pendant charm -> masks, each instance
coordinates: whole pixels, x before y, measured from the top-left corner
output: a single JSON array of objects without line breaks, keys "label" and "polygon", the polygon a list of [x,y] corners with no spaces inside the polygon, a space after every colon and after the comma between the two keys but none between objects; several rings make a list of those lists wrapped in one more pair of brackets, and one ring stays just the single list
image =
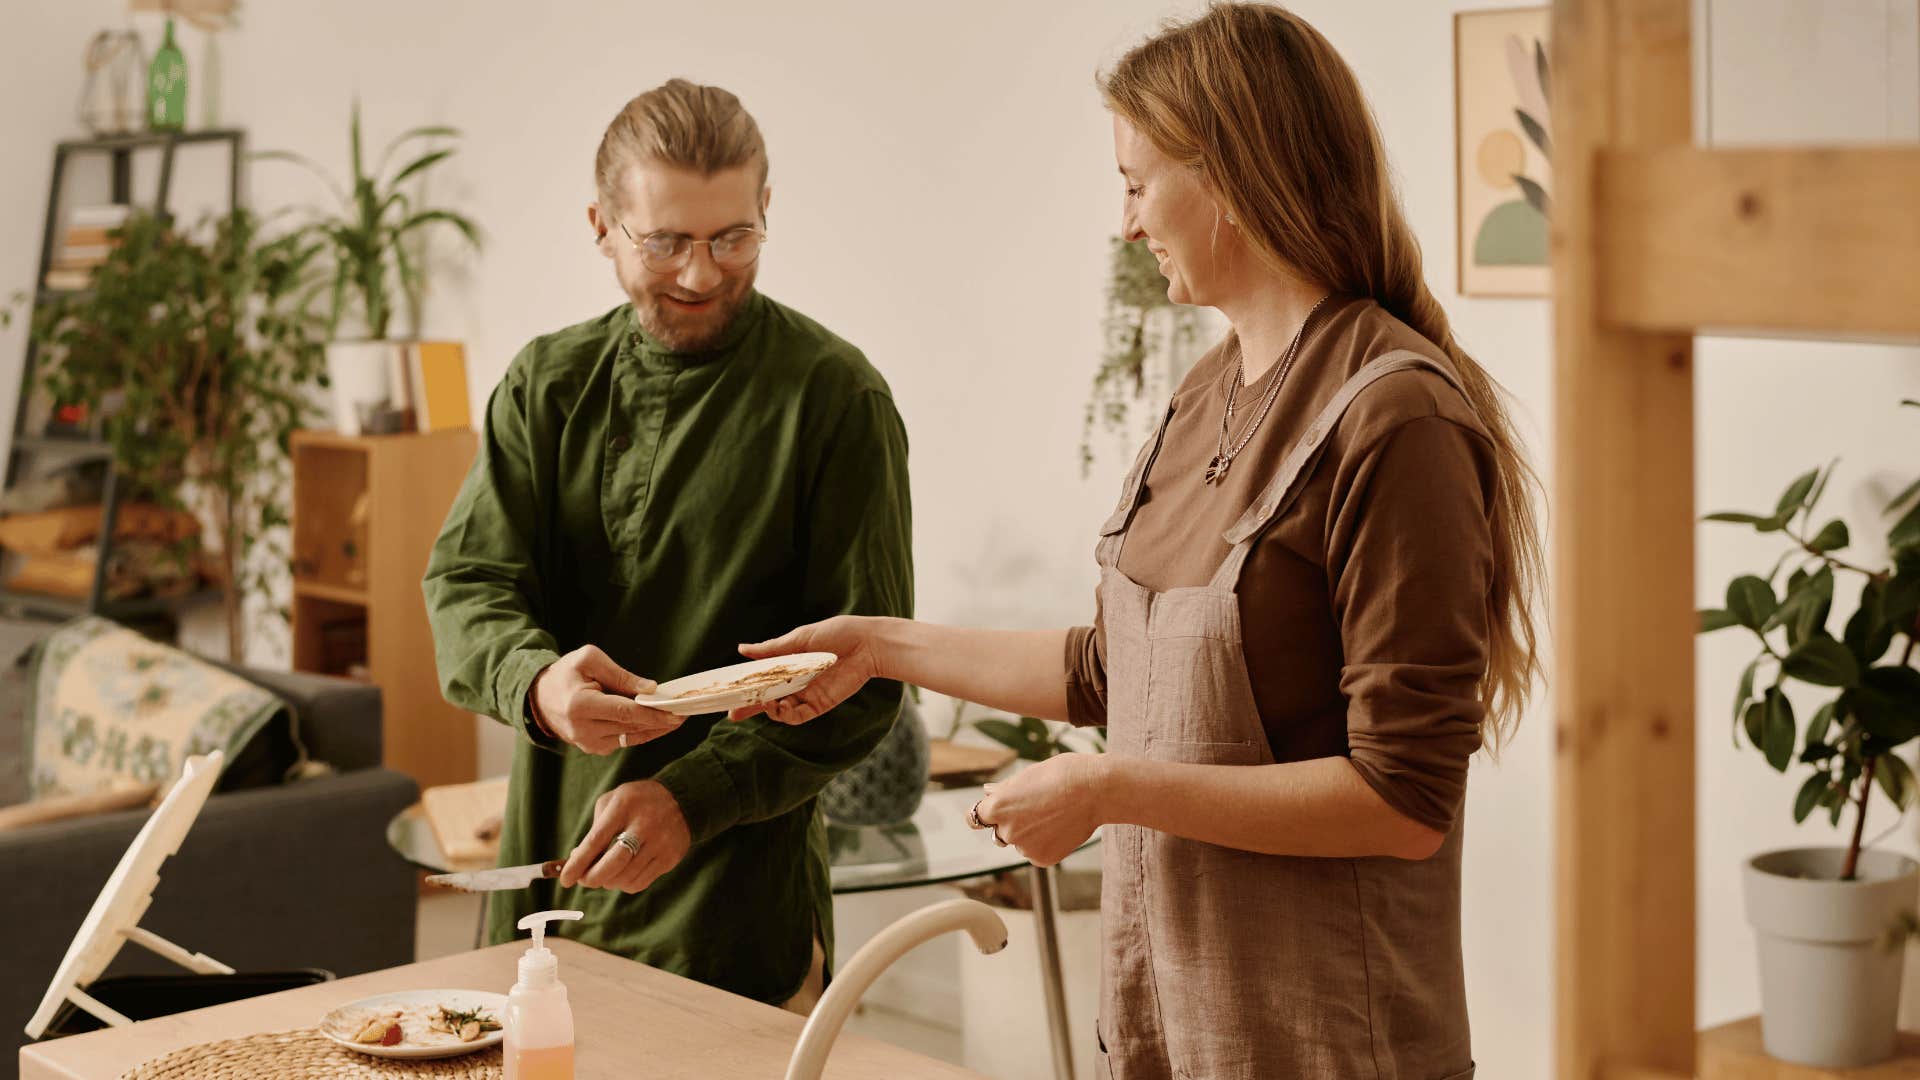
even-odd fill
[{"label": "pendant charm", "polygon": [[1214,484],[1223,479],[1230,467],[1231,461],[1216,455],[1208,465],[1203,478],[1207,484]]}]

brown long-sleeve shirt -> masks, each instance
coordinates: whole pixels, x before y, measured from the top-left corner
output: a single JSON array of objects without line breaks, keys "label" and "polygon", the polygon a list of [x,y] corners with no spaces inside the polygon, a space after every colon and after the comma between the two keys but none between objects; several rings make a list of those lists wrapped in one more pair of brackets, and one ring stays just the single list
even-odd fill
[{"label": "brown long-sleeve shirt", "polygon": [[[1245,656],[1255,697],[1276,762],[1343,756],[1394,809],[1443,833],[1452,830],[1485,710],[1477,689],[1488,660],[1488,593],[1492,556],[1488,511],[1496,476],[1493,445],[1461,394],[1432,371],[1406,371],[1385,377],[1354,400],[1294,505],[1255,543],[1239,582]],[[1231,336],[1197,363],[1172,399],[1173,414],[1118,561],[1122,572],[1153,591],[1207,584],[1230,549],[1223,535],[1258,496],[1294,443],[1346,380],[1372,359],[1401,348],[1446,362],[1442,351],[1370,300],[1334,298],[1315,317],[1266,420],[1218,485],[1202,479],[1216,446],[1238,346]],[[1066,654],[1069,711],[1076,725],[1102,725],[1107,714],[1104,642],[1098,615],[1094,625],[1069,632]],[[1232,441],[1254,422],[1262,394],[1282,366],[1278,364],[1237,394]]]}]

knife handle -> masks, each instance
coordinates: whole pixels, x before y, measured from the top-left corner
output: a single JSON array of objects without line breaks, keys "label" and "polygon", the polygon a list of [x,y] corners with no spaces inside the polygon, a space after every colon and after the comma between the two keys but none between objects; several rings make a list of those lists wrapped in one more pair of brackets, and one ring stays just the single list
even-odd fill
[{"label": "knife handle", "polygon": [[541,870],[541,878],[548,879],[559,877],[564,866],[564,860],[553,860],[543,863]]}]

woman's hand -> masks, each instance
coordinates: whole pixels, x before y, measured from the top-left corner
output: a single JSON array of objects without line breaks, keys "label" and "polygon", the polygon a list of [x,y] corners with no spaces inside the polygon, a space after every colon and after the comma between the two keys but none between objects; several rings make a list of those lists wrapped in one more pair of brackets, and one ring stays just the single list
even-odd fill
[{"label": "woman's hand", "polygon": [[1030,766],[1003,783],[985,785],[985,795],[975,809],[980,828],[991,828],[999,840],[1018,849],[1022,856],[1038,866],[1053,866],[1080,847],[1105,820],[1102,808],[1108,761],[1103,754],[1068,752]]},{"label": "woman's hand", "polygon": [[860,690],[870,680],[880,676],[878,631],[883,619],[865,616],[839,616],[801,627],[770,641],[738,647],[741,654],[754,660],[806,652],[831,652],[839,661],[798,692],[787,697],[733,710],[728,718],[737,722],[763,712],[775,721],[792,726],[818,718]]}]

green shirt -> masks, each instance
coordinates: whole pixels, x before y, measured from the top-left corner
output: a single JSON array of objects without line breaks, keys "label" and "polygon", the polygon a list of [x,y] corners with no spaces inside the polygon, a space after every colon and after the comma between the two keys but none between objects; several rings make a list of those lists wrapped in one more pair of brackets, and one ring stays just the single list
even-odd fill
[{"label": "green shirt", "polygon": [[800,727],[699,716],[657,741],[598,757],[558,743],[529,724],[524,707],[532,678],[563,653],[594,643],[631,672],[660,681],[742,661],[735,647],[840,613],[910,616],[912,591],[906,434],[885,382],[857,349],[808,318],[755,293],[718,351],[696,355],[671,352],[640,329],[630,305],[533,341],[515,358],[488,404],[479,453],[435,545],[424,582],[442,688],[449,702],[505,721],[520,732],[500,849],[502,866],[564,858],[590,828],[596,796],[628,781],[656,778],[677,798],[693,837],[689,855],[642,894],[556,885],[494,894],[488,917],[491,942],[514,939],[516,919],[537,909],[578,908],[586,918],[550,931],[765,1002],[780,1003],[800,989],[817,931],[832,958],[831,902],[824,830],[815,813],[817,792],[877,745],[900,712],[900,684],[876,681],[822,719]]}]

